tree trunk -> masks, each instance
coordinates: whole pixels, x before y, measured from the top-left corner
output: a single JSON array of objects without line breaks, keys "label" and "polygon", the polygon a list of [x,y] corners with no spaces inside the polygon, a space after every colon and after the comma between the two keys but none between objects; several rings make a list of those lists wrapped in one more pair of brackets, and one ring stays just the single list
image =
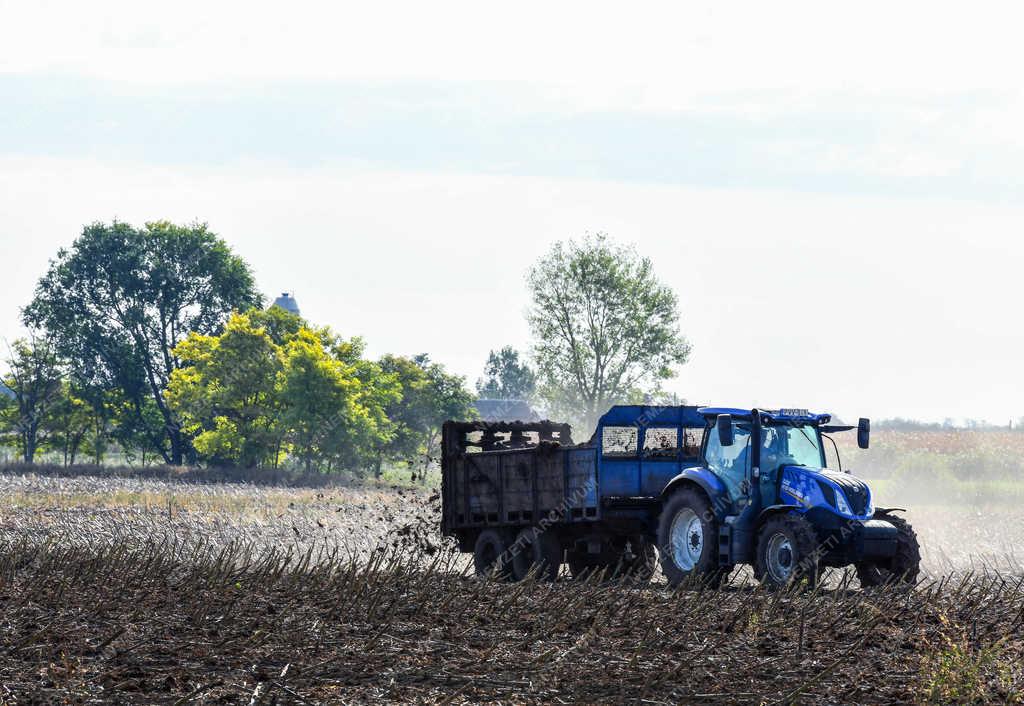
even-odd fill
[{"label": "tree trunk", "polygon": [[168,426],[168,434],[171,447],[169,460],[171,465],[175,466],[179,466],[183,465],[185,450],[182,435],[179,429]]}]

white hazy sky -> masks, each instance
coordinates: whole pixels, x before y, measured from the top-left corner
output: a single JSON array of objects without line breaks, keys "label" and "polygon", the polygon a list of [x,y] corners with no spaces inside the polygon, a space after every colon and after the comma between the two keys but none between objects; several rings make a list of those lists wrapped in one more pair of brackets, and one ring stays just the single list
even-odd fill
[{"label": "white hazy sky", "polygon": [[1022,301],[1024,117],[1022,11],[1015,4],[870,3],[716,4],[486,3],[18,3],[0,2],[0,337],[19,336],[18,314],[50,257],[91,221],[204,220],[250,262],[266,295],[292,289],[309,319],[367,339],[373,354],[426,352],[474,381],[491,347],[527,347],[525,270],[557,240],[599,230],[636,245],[680,296],[683,327],[695,353],[669,387],[695,402],[815,407],[847,416],[973,417],[1001,421],[1024,414]]}]

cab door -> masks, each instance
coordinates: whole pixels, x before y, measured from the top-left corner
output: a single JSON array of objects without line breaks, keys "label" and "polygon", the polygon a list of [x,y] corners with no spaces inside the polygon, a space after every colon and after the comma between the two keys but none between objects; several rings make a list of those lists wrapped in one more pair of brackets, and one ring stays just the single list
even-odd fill
[{"label": "cab door", "polygon": [[731,446],[722,446],[718,434],[713,427],[707,433],[707,442],[705,448],[705,464],[726,486],[730,499],[735,507],[748,500],[751,447],[750,449],[751,437],[750,424],[733,422],[734,442]]}]

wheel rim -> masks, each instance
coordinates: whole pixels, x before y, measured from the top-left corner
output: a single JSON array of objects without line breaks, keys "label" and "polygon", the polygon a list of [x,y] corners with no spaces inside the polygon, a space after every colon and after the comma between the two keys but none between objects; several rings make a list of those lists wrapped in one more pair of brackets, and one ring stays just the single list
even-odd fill
[{"label": "wheel rim", "polygon": [[670,532],[671,547],[673,559],[678,568],[684,571],[692,571],[700,560],[704,546],[704,538],[703,523],[692,508],[683,508],[673,519]]},{"label": "wheel rim", "polygon": [[776,533],[770,538],[767,549],[766,563],[769,573],[773,580],[779,583],[785,583],[793,574],[796,565],[793,547],[788,537],[783,533]]}]

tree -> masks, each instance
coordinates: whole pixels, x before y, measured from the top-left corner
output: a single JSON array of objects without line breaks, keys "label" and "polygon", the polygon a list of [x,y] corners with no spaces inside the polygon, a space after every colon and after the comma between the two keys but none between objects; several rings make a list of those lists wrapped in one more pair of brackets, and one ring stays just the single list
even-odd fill
[{"label": "tree", "polygon": [[15,404],[13,397],[13,393],[7,388],[0,377],[0,453],[0,460],[6,461],[7,457],[6,448],[14,443],[15,440],[11,433],[13,431],[11,423],[15,417],[13,411]]},{"label": "tree", "polygon": [[253,326],[264,329],[266,333],[276,346],[282,346],[297,335],[304,328],[309,326],[302,317],[286,310],[279,306],[272,306],[267,309],[252,309],[244,313]]},{"label": "tree", "polygon": [[330,466],[360,470],[369,459],[373,449],[388,440],[389,424],[385,412],[386,403],[398,395],[397,386],[374,373],[376,366],[364,365],[365,361],[344,358],[361,350],[361,346],[350,347],[340,341],[333,352],[323,346],[324,336],[305,328],[289,341],[284,348],[284,366],[282,396],[286,409],[285,420],[293,453],[307,471],[326,461]]},{"label": "tree", "polygon": [[480,399],[528,400],[533,396],[536,386],[536,375],[525,362],[521,362],[519,352],[510,346],[505,346],[499,351],[491,351],[484,371],[484,378],[478,381],[476,386]]},{"label": "tree", "polygon": [[646,391],[656,392],[661,382],[675,375],[674,367],[686,363],[691,347],[680,333],[676,294],[655,277],[650,259],[638,255],[633,248],[615,244],[602,233],[577,241],[558,242],[528,273],[528,283],[532,293],[532,305],[528,313],[542,395],[551,407],[591,427],[608,406]]},{"label": "tree", "polygon": [[61,454],[64,466],[73,465],[89,434],[95,428],[94,411],[90,405],[68,381],[64,381],[54,405],[47,415],[46,425],[49,432],[49,447]]},{"label": "tree", "polygon": [[[143,434],[168,463],[181,464],[190,450],[190,440],[173,410],[166,404],[163,394],[172,375],[183,364],[173,351],[188,334],[212,335],[218,333],[229,314],[261,304],[249,267],[205,224],[178,226],[165,221],[148,223],[141,229],[116,221],[111,224],[95,223],[86,227],[69,250],[62,249],[38,283],[33,301],[22,313],[26,324],[44,329],[61,356],[71,362],[74,376],[86,386],[121,390]],[[153,404],[159,414],[160,427],[147,426],[146,402]]]},{"label": "tree", "polygon": [[217,465],[238,465],[249,468],[269,462],[275,465],[280,454],[285,431],[282,425],[283,404],[279,393],[280,377],[284,370],[284,361],[280,347],[276,345],[264,328],[257,326],[249,315],[234,314],[219,336],[192,334],[174,349],[174,354],[185,366],[172,371],[165,402],[182,422],[184,430],[193,437],[196,450],[208,461]]},{"label": "tree", "polygon": [[383,374],[378,365],[362,358],[363,347],[361,339],[342,340],[326,328],[311,328],[297,316],[281,312],[255,310],[232,316],[220,336],[191,335],[173,351],[184,365],[172,373],[166,396],[167,405],[180,417],[202,460],[218,465],[277,466],[283,456],[294,458],[304,469],[359,469],[372,456],[372,450],[389,440],[390,427],[384,408],[399,396],[397,381]]},{"label": "tree", "polygon": [[9,371],[2,381],[13,395],[13,403],[4,408],[4,427],[12,433],[25,463],[34,463],[37,452],[49,433],[47,423],[54,409],[60,403],[64,374],[60,361],[53,347],[44,339],[34,336],[15,341],[9,352],[7,363]]},{"label": "tree", "polygon": [[387,356],[381,359],[380,366],[384,373],[395,378],[401,387],[401,398],[394,401],[385,409],[393,428],[390,440],[377,448],[376,475],[380,476],[383,461],[405,460],[411,464],[416,457],[423,459],[421,478],[425,479],[425,471],[437,455],[441,425],[448,419],[466,419],[474,417],[473,396],[466,388],[462,377],[448,373],[443,365],[431,362],[425,353],[411,358]]},{"label": "tree", "polygon": [[429,409],[430,397],[426,390],[430,383],[424,369],[411,359],[399,356],[385,355],[379,364],[383,374],[390,377],[399,387],[400,395],[387,406],[385,411],[390,423],[390,435],[387,441],[378,445],[375,450],[374,467],[374,477],[381,478],[384,461],[402,460],[410,462],[425,452],[425,443],[432,415]]}]

